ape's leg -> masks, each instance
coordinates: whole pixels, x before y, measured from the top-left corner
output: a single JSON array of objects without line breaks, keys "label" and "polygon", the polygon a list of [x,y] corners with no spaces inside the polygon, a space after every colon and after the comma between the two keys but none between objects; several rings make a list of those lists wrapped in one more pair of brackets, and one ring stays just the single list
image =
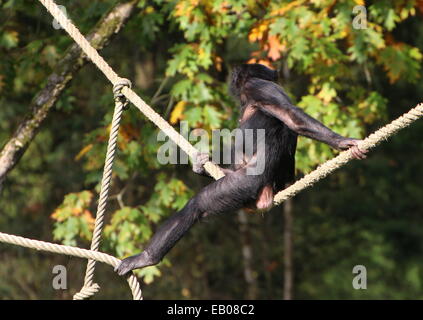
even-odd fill
[{"label": "ape's leg", "polygon": [[[273,187],[270,185],[266,185],[259,193],[255,205],[250,206],[252,208],[244,208],[253,212],[257,210],[265,210],[270,208],[273,204],[273,200],[274,196]],[[204,168],[204,164],[209,160],[209,153],[197,153],[193,159],[193,164],[192,168],[193,172],[197,173],[197,174],[210,177]],[[227,175],[234,172],[236,170],[221,168],[225,175]],[[245,160],[243,167],[246,167],[245,163],[252,162],[256,165],[255,158],[253,159]]]},{"label": "ape's leg", "polygon": [[183,209],[173,215],[161,225],[151,239],[145,250],[139,254],[125,259],[115,269],[119,275],[125,274],[133,269],[154,265],[160,262],[163,257],[200,217],[201,213],[197,205],[195,203],[197,198],[193,197],[186,205]]},{"label": "ape's leg", "polygon": [[193,224],[201,218],[209,214],[222,213],[226,211],[240,209],[255,200],[259,190],[263,187],[257,184],[261,180],[254,176],[247,176],[244,169],[240,169],[210,184],[204,188],[194,197],[190,200],[182,210],[176,213],[163,223],[154,235],[146,247],[144,251],[137,255],[124,259],[115,269],[120,276],[134,269],[157,264],[164,256],[189,229]]}]

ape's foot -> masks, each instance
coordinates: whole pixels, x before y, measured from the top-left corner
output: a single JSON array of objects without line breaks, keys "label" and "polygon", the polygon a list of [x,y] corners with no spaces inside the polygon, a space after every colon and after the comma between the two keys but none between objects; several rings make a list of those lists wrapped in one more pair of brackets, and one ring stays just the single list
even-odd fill
[{"label": "ape's foot", "polygon": [[271,185],[265,185],[259,193],[258,197],[256,201],[256,209],[264,211],[269,209],[272,207],[274,198],[273,189]]},{"label": "ape's foot", "polygon": [[114,271],[121,275],[121,276],[126,274],[134,269],[136,269],[156,264],[152,262],[148,255],[144,250],[142,253],[124,259],[115,267]]}]

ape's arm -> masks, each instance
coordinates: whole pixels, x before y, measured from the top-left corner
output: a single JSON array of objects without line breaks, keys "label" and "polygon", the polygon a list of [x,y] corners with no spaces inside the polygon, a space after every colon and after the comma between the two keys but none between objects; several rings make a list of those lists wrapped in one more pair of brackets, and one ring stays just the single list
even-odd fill
[{"label": "ape's arm", "polygon": [[300,135],[308,137],[325,143],[336,149],[341,149],[340,142],[345,139],[345,138],[329,129],[321,123],[304,112],[299,108],[293,105],[269,104],[260,104],[259,108],[277,118],[283,122],[292,130]]},{"label": "ape's arm", "polygon": [[[290,129],[299,134],[325,143],[338,150],[344,150],[356,146],[358,140],[344,137],[332,131],[317,120],[313,118],[291,103],[289,99],[280,86],[272,82],[256,78],[252,78],[245,84],[245,92],[247,99],[251,99],[255,101],[258,108],[264,112],[269,114],[277,118],[286,124]],[[352,154],[358,158],[364,158],[360,151],[356,148]]]}]

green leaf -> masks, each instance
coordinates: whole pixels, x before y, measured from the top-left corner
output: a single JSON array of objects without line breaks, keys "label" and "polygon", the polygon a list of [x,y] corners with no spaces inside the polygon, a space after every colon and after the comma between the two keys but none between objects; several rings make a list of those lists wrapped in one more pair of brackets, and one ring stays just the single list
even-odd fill
[{"label": "green leaf", "polygon": [[190,127],[195,127],[199,125],[203,122],[202,113],[203,115],[202,109],[199,107],[194,107],[192,108],[191,108],[184,113],[185,119],[189,123]]},{"label": "green leaf", "polygon": [[153,282],[155,277],[157,277],[161,276],[161,272],[158,268],[157,266],[150,266],[137,271],[135,272],[139,275],[138,276],[142,277],[144,282],[147,284],[149,284]]},{"label": "green leaf", "polygon": [[18,32],[16,31],[5,31],[1,34],[0,39],[0,46],[2,46],[6,48],[6,49],[10,49],[16,47],[17,47],[19,40]]},{"label": "green leaf", "polygon": [[221,114],[217,111],[215,107],[208,105],[207,105],[203,108],[204,122],[208,124],[209,124],[210,128],[212,129],[216,129],[220,127],[221,125]]}]

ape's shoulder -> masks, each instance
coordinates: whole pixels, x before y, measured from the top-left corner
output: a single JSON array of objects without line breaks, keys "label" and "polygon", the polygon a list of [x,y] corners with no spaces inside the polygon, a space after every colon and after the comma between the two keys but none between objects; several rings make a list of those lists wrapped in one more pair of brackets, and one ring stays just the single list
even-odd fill
[{"label": "ape's shoulder", "polygon": [[292,105],[291,101],[281,86],[271,81],[265,80],[258,78],[251,78],[246,81],[244,89],[244,93],[248,98],[249,100],[253,100],[257,102],[265,104],[280,105]]}]

